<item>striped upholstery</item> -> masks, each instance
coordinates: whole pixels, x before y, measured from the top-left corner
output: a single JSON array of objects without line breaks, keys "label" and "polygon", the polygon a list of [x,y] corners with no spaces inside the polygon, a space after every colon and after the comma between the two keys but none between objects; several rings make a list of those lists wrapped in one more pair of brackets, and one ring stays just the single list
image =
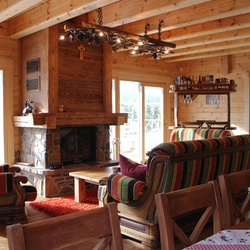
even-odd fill
[{"label": "striped upholstery", "polygon": [[26,194],[26,201],[34,201],[36,199],[37,195],[37,191],[35,187],[31,185],[22,185],[22,188],[25,190]]},{"label": "striped upholstery", "polygon": [[0,173],[9,172],[9,164],[0,164]]},{"label": "striped upholstery", "polygon": [[127,176],[116,174],[112,174],[108,179],[108,192],[110,196],[116,200],[121,202],[124,203],[128,203],[134,200],[135,200],[139,199],[143,192],[145,185],[146,187],[146,182],[140,181],[137,180]]},{"label": "striped upholstery", "polygon": [[99,201],[103,201],[107,193],[107,186],[105,185],[100,185],[98,189],[98,199]]},{"label": "striped upholstery", "polygon": [[0,195],[9,193],[13,191],[14,189],[14,177],[13,173],[7,172],[9,173],[0,173]]},{"label": "striped upholstery", "polygon": [[179,141],[195,140],[199,140],[215,138],[220,138],[224,137],[231,136],[231,132],[227,130],[216,129],[212,129],[192,128],[176,128],[171,132],[170,141],[170,142]]},{"label": "striped upholstery", "polygon": [[[202,184],[207,183],[208,181],[217,179],[220,174],[227,174],[248,169],[250,166],[250,150],[241,150],[243,151],[234,152],[227,154],[220,153],[214,156],[205,156],[194,160],[170,161],[165,174],[161,192],[165,193],[176,190]],[[149,162],[155,157],[159,155],[179,155],[202,152],[203,151],[215,151],[219,149],[225,149],[231,147],[235,147],[250,144],[250,135],[243,135],[241,136],[236,136],[213,139],[189,141],[184,141],[168,143],[163,143],[159,145],[152,150],[149,158]],[[156,207],[151,215],[150,220],[153,223],[157,222]]]}]

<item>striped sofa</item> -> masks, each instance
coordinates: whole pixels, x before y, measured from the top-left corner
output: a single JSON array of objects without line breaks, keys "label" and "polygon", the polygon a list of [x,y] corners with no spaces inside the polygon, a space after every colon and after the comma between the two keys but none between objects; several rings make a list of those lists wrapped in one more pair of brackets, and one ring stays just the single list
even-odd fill
[{"label": "striped sofa", "polygon": [[[138,240],[150,248],[156,248],[160,245],[156,204],[154,198],[155,194],[163,192],[167,193],[176,190],[206,183],[211,180],[216,180],[220,174],[227,174],[248,169],[250,166],[250,135],[242,135],[240,136],[233,136],[221,138],[163,143],[157,146],[152,150],[148,161],[146,182],[138,181],[126,176],[116,175],[110,176],[106,184],[100,186],[100,198],[104,203],[112,201],[117,201],[122,233]],[[187,217],[184,222],[189,221]]]},{"label": "striped sofa", "polygon": [[22,170],[18,167],[11,167],[7,164],[1,164],[0,167],[0,219],[8,224],[18,223],[22,223],[27,222],[27,219],[25,205],[25,201],[35,201],[37,194],[36,187],[29,185],[22,185],[19,183],[25,183],[28,181],[27,177],[19,175],[15,175],[15,172],[19,172]]},{"label": "striped sofa", "polygon": [[216,138],[220,138],[228,136],[232,136],[231,132],[229,130],[217,129],[196,128],[195,128],[176,128],[172,130],[170,137],[170,142],[179,141],[194,140],[198,140]]}]

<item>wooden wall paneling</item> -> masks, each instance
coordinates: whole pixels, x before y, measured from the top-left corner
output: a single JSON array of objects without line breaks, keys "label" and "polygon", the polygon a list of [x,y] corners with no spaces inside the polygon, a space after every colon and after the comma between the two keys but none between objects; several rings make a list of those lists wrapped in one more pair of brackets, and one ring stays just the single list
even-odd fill
[{"label": "wooden wall paneling", "polygon": [[46,43],[48,46],[48,60],[44,62],[46,62],[45,67],[48,65],[48,86],[49,84],[48,91],[48,112],[51,113],[57,113],[58,111],[58,71],[59,73],[58,64],[58,41],[59,37],[58,32],[58,25],[51,26],[53,27],[48,28],[48,34],[47,36],[47,31],[45,30],[44,36],[49,38],[44,41],[48,41]]},{"label": "wooden wall paneling", "polygon": [[228,56],[221,56],[221,74],[224,75],[229,73],[228,64]]},{"label": "wooden wall paneling", "polygon": [[[48,84],[47,77],[48,79],[46,67],[47,66],[48,54],[44,53],[47,51],[46,44],[49,42],[44,40],[48,38],[44,34],[46,30],[44,31],[40,31],[29,36],[25,37],[21,39],[22,54],[22,58],[21,62],[22,66],[22,110],[25,106],[25,100],[30,99],[33,101],[33,105],[35,109],[35,112],[48,112]],[[34,77],[40,77],[40,91],[34,91],[28,92],[26,89],[26,80]],[[26,72],[26,62],[30,60],[36,59],[40,58],[40,71],[28,74]]]},{"label": "wooden wall paneling", "polygon": [[245,122],[245,131],[246,133],[250,133],[250,121],[249,116],[250,118],[250,104],[249,100],[250,94],[250,72],[246,72],[244,75],[245,83],[245,93],[244,97],[245,103],[245,112],[244,116]]},{"label": "wooden wall paneling", "polygon": [[[12,109],[15,114],[19,112],[20,108],[20,92],[18,93],[20,90],[18,84],[19,84],[18,79],[19,75],[18,64],[19,55],[18,52],[19,48],[19,44],[17,40],[9,39],[8,35],[7,28],[8,27],[6,22],[2,22],[0,26],[0,60],[3,60],[2,67],[8,66],[8,63],[11,59],[12,71],[12,76],[10,76],[12,82],[10,82],[10,88],[13,92],[11,98],[13,99],[8,100],[6,106],[10,108],[10,112],[8,115],[12,115]],[[15,151],[19,150],[19,129],[14,129],[12,123],[12,117],[9,116],[10,121],[8,123],[6,133],[5,144],[8,149],[9,146],[8,153],[9,151],[6,161],[10,159],[10,165],[13,161],[14,150]],[[10,107],[13,106],[13,110],[12,107]]]},{"label": "wooden wall paneling", "polygon": [[[103,79],[104,75],[103,68],[103,50],[102,46],[90,45],[86,43],[78,41],[71,42],[66,39],[58,42],[58,83],[59,81],[58,90],[58,104],[64,106],[66,111],[77,112],[87,112],[89,111],[104,112]],[[85,49],[83,53],[83,60],[80,60],[80,53],[78,49],[78,45],[83,45]],[[63,33],[63,23],[59,27],[59,34]],[[110,84],[109,89],[111,96],[111,86]]]},{"label": "wooden wall paneling", "polygon": [[172,81],[172,77],[168,76],[167,76],[166,80],[166,85],[164,89],[164,94],[165,98],[164,103],[164,142],[168,142],[170,137],[170,132],[169,127],[171,124],[171,94],[169,92],[169,86],[171,85]]},{"label": "wooden wall paneling", "polygon": [[122,52],[117,53],[113,53],[112,69],[113,77],[118,77],[123,80],[129,80],[147,82],[162,83],[166,83],[166,76],[173,76],[175,69],[176,68],[172,68],[171,64],[166,64],[162,61],[151,60],[147,60],[142,56],[132,57]]},{"label": "wooden wall paneling", "polygon": [[103,44],[103,98],[104,112],[111,113],[112,113],[112,47],[111,45]]},{"label": "wooden wall paneling", "polygon": [[4,112],[3,116],[4,122],[4,159],[6,163],[13,164],[14,160],[14,144],[15,146],[14,137],[13,115],[14,105],[14,95],[13,86],[14,64],[14,60],[12,59],[8,59],[4,58],[6,59],[0,59],[0,69],[4,71],[3,78],[3,96]]},{"label": "wooden wall paneling", "polygon": [[232,54],[229,58],[229,71],[232,73],[237,73],[241,72],[245,73],[250,72],[250,63],[249,65],[250,52],[248,53],[233,55]]},{"label": "wooden wall paneling", "polygon": [[[220,57],[211,59],[197,60],[182,62],[178,63],[179,67],[183,69],[180,75],[190,76],[209,75],[214,75],[214,79],[215,78],[227,77],[230,81],[230,79],[234,79],[237,84],[236,92],[232,92],[230,95],[231,101],[231,126],[236,126],[237,130],[233,133],[238,134],[245,133],[245,100],[241,97],[245,95],[245,84],[243,75],[242,70],[242,67],[238,72],[237,69],[240,64],[239,61],[242,61],[236,56],[228,56],[228,62],[230,74],[221,74],[221,62]],[[216,120],[220,121],[227,120],[227,103],[216,105],[206,105],[206,95],[200,95],[191,103],[179,103],[179,120],[186,121],[194,121],[198,119],[209,119]],[[242,60],[247,60],[247,56],[242,56]],[[224,95],[220,97],[224,99]]]}]

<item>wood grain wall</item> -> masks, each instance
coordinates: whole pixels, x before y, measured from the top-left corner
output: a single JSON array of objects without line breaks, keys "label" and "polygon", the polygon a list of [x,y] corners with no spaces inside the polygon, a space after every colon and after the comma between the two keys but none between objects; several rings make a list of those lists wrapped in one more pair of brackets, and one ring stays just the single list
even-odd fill
[{"label": "wood grain wall", "polygon": [[[33,105],[36,113],[41,112],[49,112],[48,101],[48,63],[47,65],[48,57],[48,42],[47,29],[44,30],[35,33],[21,39],[21,61],[22,65],[21,69],[22,79],[22,110],[25,106],[25,100],[29,99],[33,101]],[[40,91],[26,92],[26,80],[35,77],[40,77]],[[40,72],[38,72],[27,74],[26,71],[26,62],[30,60],[36,59],[40,57]]]},{"label": "wood grain wall", "polygon": [[[13,104],[9,103],[9,101],[7,105],[13,105],[14,115],[19,115],[20,113],[21,94],[21,88],[19,74],[20,76],[19,47],[18,43],[19,44],[17,40],[9,39],[7,33],[7,24],[5,23],[1,23],[0,26],[0,58],[3,62],[7,59],[12,60],[14,65],[13,74]],[[16,152],[19,148],[19,129],[15,127],[14,132],[14,149]],[[9,131],[5,131],[6,134]],[[10,126],[12,125],[11,123]]]},{"label": "wood grain wall", "polygon": [[[67,39],[63,40],[59,40],[58,45],[58,105],[62,105],[66,110],[84,112],[104,112],[103,93],[103,46],[89,45],[89,44],[77,41],[72,42]],[[80,60],[80,52],[77,47],[82,44],[86,50],[83,53],[83,60]],[[59,37],[63,30],[63,26],[59,24]]]},{"label": "wood grain wall", "polygon": [[[166,84],[166,89],[169,90],[169,86],[174,82],[176,75],[194,76],[205,75],[214,75],[215,78],[222,77],[226,77],[230,79],[234,79],[238,85],[236,94],[234,91],[231,95],[231,125],[238,128],[234,133],[236,134],[249,133],[249,90],[250,54],[245,54],[233,55],[228,57],[228,68],[229,74],[221,74],[221,57],[207,59],[205,60],[197,60],[175,63],[164,63],[164,61],[148,60],[144,60],[143,57],[137,57],[125,56],[124,53],[114,53],[113,56],[112,68],[113,78],[125,80],[130,80],[152,82],[158,83],[160,82]],[[188,104],[180,103],[179,120],[186,121],[193,121],[199,119],[209,119],[223,121],[227,120],[227,104],[213,105],[206,105],[205,96],[198,96],[192,104]],[[169,126],[174,126],[174,95],[166,93],[167,104],[166,111],[167,121],[168,126],[165,125],[165,133],[170,134],[168,127]]]},{"label": "wood grain wall", "polygon": [[[250,64],[249,62],[250,54],[241,54],[237,55],[228,56],[228,74],[221,74],[221,58],[219,57],[203,60],[196,60],[188,61],[176,64],[177,66],[177,75],[193,76],[206,75],[214,75],[215,78],[225,77],[229,79],[234,79],[237,84],[237,92],[231,93],[231,126],[235,126],[239,129],[233,132],[236,134],[249,133],[249,123],[248,119],[249,115],[249,105],[248,101],[249,95],[249,78],[245,77],[250,70]],[[206,95],[200,95],[194,100],[192,104],[180,103],[179,116],[179,121],[194,121],[198,119],[209,119],[219,121],[227,121],[227,109],[226,104],[212,105],[206,105]],[[173,103],[173,95],[171,98],[171,103]],[[170,117],[174,117],[172,113]]]},{"label": "wood grain wall", "polygon": [[170,132],[171,132],[168,128],[172,123],[173,118],[170,116],[173,112],[173,108],[170,102],[171,98],[169,92],[169,86],[173,83],[173,79],[177,71],[177,65],[167,64],[163,62],[165,61],[152,59],[147,61],[143,56],[128,56],[126,53],[120,52],[118,53],[113,53],[112,68],[112,75],[114,79],[118,80],[128,80],[148,83],[153,84],[165,84],[165,92],[164,115],[164,121],[165,119],[164,128],[164,140],[168,141],[170,137]]}]

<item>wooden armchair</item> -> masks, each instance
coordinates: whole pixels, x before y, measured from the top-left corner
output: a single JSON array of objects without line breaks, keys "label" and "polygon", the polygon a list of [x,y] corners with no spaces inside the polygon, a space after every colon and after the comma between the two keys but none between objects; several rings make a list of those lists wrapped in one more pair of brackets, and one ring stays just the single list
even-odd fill
[{"label": "wooden armchair", "polygon": [[[175,250],[174,235],[186,246],[189,246],[197,242],[202,231],[204,227],[213,213],[213,219],[214,233],[221,231],[222,227],[222,207],[220,194],[219,190],[219,186],[217,181],[211,181],[211,182],[197,186],[192,187],[167,193],[160,193],[155,196],[158,213],[160,233],[161,245],[161,250]],[[189,238],[178,225],[173,218],[175,217],[202,208],[207,208],[195,227]]]},{"label": "wooden armchair", "polygon": [[23,223],[27,221],[25,206],[25,201],[31,201],[35,200],[37,193],[35,187],[27,185],[24,186],[20,183],[26,183],[28,180],[26,176],[14,175],[15,172],[21,172],[20,168],[16,167],[11,167],[7,164],[2,164],[0,167],[0,219],[8,224],[19,223]]},{"label": "wooden armchair", "polygon": [[[110,245],[112,250],[122,250],[123,248],[119,221],[116,203],[110,203],[102,207],[91,210],[76,213],[27,224],[23,225],[19,224],[7,226],[6,229],[9,247],[10,250],[18,249],[21,250],[30,250],[37,249],[35,250],[65,249],[69,250],[86,249],[106,249],[106,246]],[[93,239],[99,240],[95,248],[93,245]]]},{"label": "wooden armchair", "polygon": [[248,189],[250,186],[250,170],[246,170],[244,171],[236,172],[231,174],[225,175],[220,175],[219,177],[219,181],[221,192],[223,205],[224,223],[224,228],[229,228],[237,224],[246,219],[246,213],[249,208],[250,202],[250,195],[249,191],[246,197],[246,198],[241,207],[240,207],[236,203],[232,196],[234,194],[240,191]]}]

